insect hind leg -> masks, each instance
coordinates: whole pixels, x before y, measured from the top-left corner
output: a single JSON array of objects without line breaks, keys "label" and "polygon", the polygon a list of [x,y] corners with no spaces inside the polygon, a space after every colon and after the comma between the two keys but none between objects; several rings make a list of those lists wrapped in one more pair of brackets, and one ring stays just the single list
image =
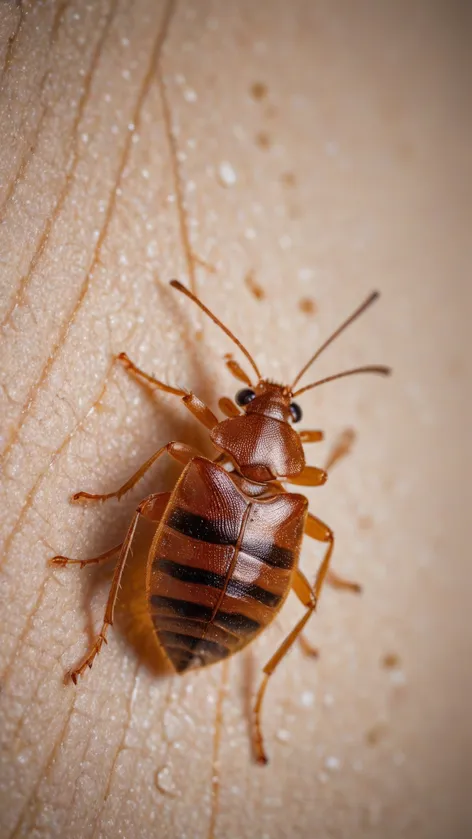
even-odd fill
[{"label": "insect hind leg", "polygon": [[[90,650],[70,673],[71,680],[77,685],[78,678],[86,671],[87,667],[91,668],[95,657],[99,654],[103,644],[107,642],[107,635],[109,627],[113,625],[114,611],[124,569],[132,547],[133,540],[140,517],[156,522],[160,521],[171,493],[152,494],[142,501],[136,510],[124,540],[122,544],[106,552],[110,556],[120,550],[119,557],[115,569],[101,628]],[[54,564],[68,564],[67,558],[60,557],[67,562],[58,562]],[[99,558],[95,558],[91,561],[95,561]],[[88,561],[82,561],[85,565]]]},{"label": "insect hind leg", "polygon": [[306,608],[306,612],[287,636],[269,661],[263,668],[263,678],[259,688],[254,706],[254,720],[255,724],[254,737],[254,745],[257,762],[265,765],[268,761],[264,746],[261,724],[261,713],[262,705],[269,679],[280,662],[288,652],[294,643],[301,635],[302,630],[316,608],[317,600],[314,589],[312,589],[307,580],[300,570],[296,569],[293,576],[292,583],[293,590]]}]

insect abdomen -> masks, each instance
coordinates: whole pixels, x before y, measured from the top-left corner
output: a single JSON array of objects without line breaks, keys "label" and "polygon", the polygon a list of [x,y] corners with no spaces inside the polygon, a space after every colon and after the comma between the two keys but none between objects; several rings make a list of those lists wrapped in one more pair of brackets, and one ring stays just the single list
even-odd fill
[{"label": "insect abdomen", "polygon": [[[226,657],[244,646],[273,619],[288,592],[292,568],[297,558],[300,538],[294,538],[294,529],[301,534],[300,523],[300,496],[278,496],[263,502],[251,501],[236,488],[229,474],[220,467],[202,458],[196,458],[186,467],[170,500],[164,521],[160,527],[152,550],[149,593],[151,613],[159,640],[177,671],[207,665]],[[279,533],[274,533],[274,525],[278,526]]]}]

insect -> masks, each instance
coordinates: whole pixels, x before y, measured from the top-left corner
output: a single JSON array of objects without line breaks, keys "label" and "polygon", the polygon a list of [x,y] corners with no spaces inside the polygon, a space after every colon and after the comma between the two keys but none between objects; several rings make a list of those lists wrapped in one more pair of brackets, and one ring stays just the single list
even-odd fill
[{"label": "insect", "polygon": [[[154,453],[122,487],[107,494],[75,493],[73,501],[103,501],[124,496],[165,452],[185,467],[172,491],[149,495],[138,505],[123,542],[97,557],[80,561],[57,555],[50,561],[58,566],[99,563],[118,556],[101,629],[90,651],[70,674],[74,683],[94,662],[113,623],[115,602],[140,516],[157,524],[147,560],[146,594],[148,607],[159,643],[177,672],[215,663],[241,650],[272,622],[292,588],[305,608],[304,614],[263,669],[263,676],[254,705],[254,745],[257,761],[267,763],[261,728],[261,708],[268,680],[301,633],[315,609],[325,580],[337,587],[359,590],[358,585],[339,577],[329,568],[334,545],[334,532],[309,511],[306,496],[285,490],[284,483],[313,487],[325,484],[328,470],[306,465],[303,444],[323,440],[322,430],[305,430],[298,433],[292,426],[300,421],[303,413],[294,398],[331,380],[360,373],[389,374],[386,366],[361,366],[314,382],[296,390],[299,380],[330,343],[379,296],[374,292],[317,350],[289,387],[263,378],[252,356],[227,327],[188,289],[174,279],[170,284],[193,301],[233,341],[249,362],[256,376],[255,384],[233,356],[226,356],[227,369],[244,385],[233,401],[223,396],[218,405],[226,418],[222,422],[195,394],[163,383],[139,369],[123,352],[118,358],[128,370],[152,389],[178,396],[196,419],[206,427],[217,454],[212,461],[184,443],[171,441]],[[312,586],[297,565],[304,533],[326,545],[326,551]],[[337,450],[331,459],[331,464],[344,452]]]}]

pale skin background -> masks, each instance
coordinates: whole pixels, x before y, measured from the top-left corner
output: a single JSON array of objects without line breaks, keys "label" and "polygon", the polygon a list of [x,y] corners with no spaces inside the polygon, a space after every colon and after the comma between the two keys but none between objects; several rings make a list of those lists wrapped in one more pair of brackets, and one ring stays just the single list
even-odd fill
[{"label": "pale skin background", "polygon": [[[466,630],[470,577],[463,516],[470,493],[470,326],[470,6],[436,2],[188,2],[59,0],[41,3],[2,3],[0,14],[1,320],[2,510],[0,687],[2,724],[0,835],[6,837],[312,837],[463,839],[470,829],[470,636]],[[200,294],[248,345],[267,377],[290,380],[325,336],[375,287],[382,300],[328,352],[313,377],[362,363],[391,363],[393,379],[359,378],[331,384],[303,398],[304,428],[324,428],[328,441],[309,449],[308,461],[321,466],[331,441],[348,425],[359,434],[352,455],[336,468],[325,488],[308,491],[311,508],[336,532],[335,569],[364,583],[362,597],[327,590],[307,634],[322,650],[318,663],[305,658],[297,647],[281,665],[268,690],[263,723],[271,762],[263,769],[252,761],[248,728],[248,697],[262,667],[301,612],[291,596],[276,626],[230,664],[176,678],[168,675],[149,639],[141,596],[147,525],[123,585],[116,632],[76,689],[63,676],[79,660],[101,618],[111,572],[51,569],[46,560],[57,552],[85,558],[119,541],[136,505],[148,492],[168,490],[178,470],[164,461],[127,498],[94,509],[70,505],[71,492],[114,490],[158,447],[174,438],[210,449],[196,423],[172,396],[151,397],[111,361],[120,350],[168,383],[190,387],[215,410],[218,397],[238,389],[221,360],[230,342],[165,284],[173,276],[196,283]],[[301,566],[311,578],[321,555],[320,546],[305,540]],[[257,301],[243,280],[252,271],[266,298]],[[310,316],[298,304],[308,296],[317,306]]]}]

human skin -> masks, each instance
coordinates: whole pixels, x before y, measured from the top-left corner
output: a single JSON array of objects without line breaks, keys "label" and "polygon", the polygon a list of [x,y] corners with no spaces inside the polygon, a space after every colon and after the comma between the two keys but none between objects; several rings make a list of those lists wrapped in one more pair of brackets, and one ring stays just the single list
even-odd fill
[{"label": "human skin", "polygon": [[[470,13],[458,3],[209,2],[58,2],[3,4],[0,11],[1,329],[2,506],[0,688],[1,718],[0,837],[11,837],[258,837],[463,838],[471,828],[466,759],[470,732],[467,668],[471,646],[465,627],[468,565],[464,522],[470,470],[464,470],[471,419],[466,384],[470,379],[470,194],[469,53]],[[173,396],[150,395],[112,360],[121,350],[159,379],[194,390],[211,408],[238,389],[221,357],[234,349],[223,334],[167,285],[173,276],[192,286],[250,349],[267,377],[290,381],[323,339],[376,287],[383,293],[380,302],[328,350],[304,382],[360,363],[389,363],[395,375],[389,380],[361,376],[306,394],[302,428],[323,428],[328,441],[307,447],[308,461],[319,466],[342,428],[355,428],[357,443],[321,489],[307,490],[311,509],[336,531],[334,568],[364,585],[362,597],[326,590],[306,635],[322,650],[318,662],[293,649],[269,684],[262,720],[270,764],[257,767],[251,752],[249,704],[263,666],[302,612],[292,596],[275,624],[244,653],[225,664],[179,677],[171,674],[154,642],[143,595],[143,574],[152,527],[143,525],[124,581],[109,644],[75,687],[65,678],[86,650],[102,619],[112,568],[86,570],[50,568],[52,554],[90,557],[120,541],[136,506],[148,493],[169,490],[179,470],[163,461],[121,502],[85,507],[70,504],[72,492],[115,490],[157,447],[178,439],[213,453],[204,432]],[[312,579],[323,549],[306,539],[300,562]],[[251,291],[248,274],[262,291],[262,300]]]}]

